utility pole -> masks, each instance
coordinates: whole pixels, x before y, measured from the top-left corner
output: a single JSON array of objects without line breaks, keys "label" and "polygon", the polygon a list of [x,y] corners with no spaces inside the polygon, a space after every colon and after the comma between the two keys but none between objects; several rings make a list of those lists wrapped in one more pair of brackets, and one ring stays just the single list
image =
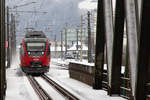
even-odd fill
[{"label": "utility pole", "polygon": [[92,50],[91,41],[91,32],[90,19],[90,14],[89,10],[87,14],[88,16],[88,62],[91,63],[92,61],[91,48]]},{"label": "utility pole", "polygon": [[67,54],[67,26],[66,24],[65,33],[65,58]]},{"label": "utility pole", "polygon": [[55,58],[56,56],[57,50],[57,46],[56,35],[54,36],[55,46]]},{"label": "utility pole", "polygon": [[[15,32],[15,21],[14,16],[15,15],[11,14],[11,32],[10,30],[11,38],[11,58],[13,58],[15,55],[15,34],[14,36]],[[11,60],[12,63],[12,59]]]},{"label": "utility pole", "polygon": [[77,60],[78,58],[78,52],[79,54],[78,49],[78,35],[79,31],[80,30],[76,29],[77,37],[77,43],[76,47],[77,51],[76,49],[77,53],[76,51],[77,55]]},{"label": "utility pole", "polygon": [[80,39],[81,43],[80,52],[80,61],[82,61],[82,34],[83,22],[83,16],[81,14],[81,18],[80,29]]},{"label": "utility pole", "polygon": [[6,77],[5,73],[6,75],[5,70],[5,0],[0,0],[0,52],[1,50],[0,57],[0,100],[4,100],[5,98],[6,83]]},{"label": "utility pole", "polygon": [[14,51],[14,56],[16,56],[16,20],[14,15],[13,18],[13,39]]},{"label": "utility pole", "polygon": [[63,32],[61,30],[61,60],[62,58],[63,54],[62,56],[63,52]]},{"label": "utility pole", "polygon": [[9,50],[10,54],[9,52],[10,60],[10,66],[12,63],[12,58],[15,57],[16,53],[16,30],[15,21],[15,17],[12,13],[11,15],[11,21],[10,26],[10,30],[9,34],[10,32],[9,37]]},{"label": "utility pole", "polygon": [[12,44],[13,37],[12,39],[13,34],[12,36],[13,31],[12,22],[13,24],[12,19],[13,19],[12,15],[13,17],[12,13],[10,17],[11,17],[10,25],[8,26],[10,26],[9,39],[9,53],[10,65],[12,64],[12,57],[13,51],[12,53],[13,49],[13,42]]},{"label": "utility pole", "polygon": [[6,41],[7,45],[6,43],[7,47],[7,68],[10,68],[10,46],[9,48],[10,44],[9,39],[10,41],[9,36],[10,32],[9,31],[9,24],[10,26],[9,19],[9,8],[7,6],[7,30]]},{"label": "utility pole", "polygon": [[14,56],[14,17],[12,13],[12,34],[11,32],[12,36],[12,59]]}]

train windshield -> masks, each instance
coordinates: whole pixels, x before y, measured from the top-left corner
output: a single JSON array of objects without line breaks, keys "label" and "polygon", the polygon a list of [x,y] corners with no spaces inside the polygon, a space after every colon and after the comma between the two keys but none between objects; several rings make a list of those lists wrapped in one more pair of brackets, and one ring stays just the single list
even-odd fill
[{"label": "train windshield", "polygon": [[31,42],[33,43],[27,43],[27,51],[45,51],[46,44],[45,43],[41,43],[33,42],[35,43]]}]

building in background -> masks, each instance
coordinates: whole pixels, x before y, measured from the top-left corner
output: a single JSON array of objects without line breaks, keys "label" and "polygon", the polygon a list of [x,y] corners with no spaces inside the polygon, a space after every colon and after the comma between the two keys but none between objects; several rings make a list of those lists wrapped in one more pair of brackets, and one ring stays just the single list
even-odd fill
[{"label": "building in background", "polygon": [[[77,33],[76,29],[70,28],[71,29],[67,29],[67,43],[68,47],[72,46],[77,40]],[[87,39],[88,35],[87,30],[85,29],[83,29],[82,38],[83,43],[87,45],[87,41],[88,37]],[[80,35],[81,37],[80,31],[80,29],[78,35],[78,40],[80,40]],[[63,39],[65,42],[65,34],[63,34]],[[63,31],[63,33],[64,33],[64,32]]]},{"label": "building in background", "polygon": [[51,42],[51,48],[50,46],[51,53],[51,57],[57,58],[61,58],[61,55],[65,53],[65,47],[63,42],[62,52],[61,49],[61,43],[59,42],[55,43],[57,42]]},{"label": "building in background", "polygon": [[[88,49],[88,48],[83,42],[82,47],[82,49],[81,48],[81,43],[82,42],[78,41],[78,45],[77,47],[77,42],[73,42],[75,43],[68,49],[68,53],[70,54],[75,58],[77,58],[77,55],[79,58],[80,54],[80,50],[82,50],[82,54],[83,58],[83,59],[87,59]],[[78,46],[78,50],[77,48]]]}]

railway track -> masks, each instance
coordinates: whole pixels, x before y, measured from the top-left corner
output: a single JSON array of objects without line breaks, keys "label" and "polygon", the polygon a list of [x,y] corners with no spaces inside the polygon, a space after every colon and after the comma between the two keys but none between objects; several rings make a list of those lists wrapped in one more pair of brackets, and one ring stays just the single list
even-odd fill
[{"label": "railway track", "polygon": [[34,78],[33,76],[27,76],[28,79],[33,88],[37,94],[39,96],[40,100],[52,100],[52,99],[45,90],[43,90],[41,86],[39,84]]},{"label": "railway track", "polygon": [[[41,78],[44,80],[52,87],[60,94],[67,100],[79,100],[79,99],[68,91],[58,84],[51,79],[45,75],[41,75]],[[34,77],[30,75],[27,75],[27,77],[31,85],[35,91],[37,95],[38,95],[40,100],[53,100],[52,97],[50,97],[48,93],[41,87],[43,86],[40,86],[40,85]]]},{"label": "railway track", "polygon": [[68,91],[58,84],[51,79],[45,75],[40,76],[52,86],[60,93],[68,100],[79,100],[79,99]]}]

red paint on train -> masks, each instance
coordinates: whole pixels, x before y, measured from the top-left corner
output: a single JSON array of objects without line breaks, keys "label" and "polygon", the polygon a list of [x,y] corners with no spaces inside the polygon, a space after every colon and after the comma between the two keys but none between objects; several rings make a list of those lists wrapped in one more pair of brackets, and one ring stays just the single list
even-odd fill
[{"label": "red paint on train", "polygon": [[[20,63],[21,69],[24,71],[22,72],[29,73],[45,73],[49,71],[50,61],[50,44],[48,39],[46,38],[32,38],[28,37],[30,38],[24,38],[22,41],[20,51],[20,59],[21,65]],[[30,50],[27,50],[27,48],[30,48]],[[36,48],[38,47],[38,49],[35,49]],[[33,47],[34,49],[32,49]],[[38,51],[35,51],[36,50]]]}]

